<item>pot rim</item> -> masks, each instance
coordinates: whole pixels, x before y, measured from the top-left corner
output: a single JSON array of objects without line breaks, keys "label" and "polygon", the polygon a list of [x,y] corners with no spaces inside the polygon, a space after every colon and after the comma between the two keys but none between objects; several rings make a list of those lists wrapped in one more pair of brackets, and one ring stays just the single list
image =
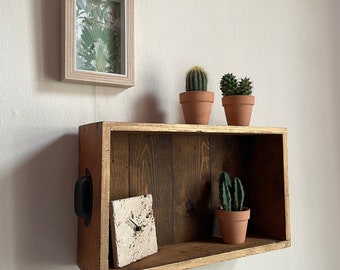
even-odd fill
[{"label": "pot rim", "polygon": [[195,101],[200,101],[213,103],[214,101],[214,92],[210,91],[187,91],[179,94],[180,102],[181,103],[183,103]]},{"label": "pot rim", "polygon": [[250,218],[250,208],[244,206],[242,211],[226,211],[222,209],[218,209],[217,207],[215,214],[217,216],[218,220],[219,218],[228,216],[231,220],[239,220],[237,221],[244,220],[249,220]]},{"label": "pot rim", "polygon": [[222,97],[222,104],[223,106],[227,106],[233,104],[253,105],[255,104],[255,96],[251,95],[229,95],[231,96],[226,96]]},{"label": "pot rim", "polygon": [[224,212],[243,212],[252,210],[248,207],[246,207],[244,206],[242,211],[229,211],[225,210],[220,207],[217,207],[216,211],[217,210]]}]

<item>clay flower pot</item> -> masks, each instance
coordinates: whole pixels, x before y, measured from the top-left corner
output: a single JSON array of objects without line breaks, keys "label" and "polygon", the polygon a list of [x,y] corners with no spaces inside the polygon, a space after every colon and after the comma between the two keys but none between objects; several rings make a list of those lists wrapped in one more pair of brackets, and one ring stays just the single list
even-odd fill
[{"label": "clay flower pot", "polygon": [[230,244],[241,244],[245,242],[246,235],[248,223],[250,216],[250,209],[245,207],[244,206],[243,211],[227,211],[220,209],[216,209],[215,213],[219,223],[220,227],[221,234],[224,242]]},{"label": "clay flower pot", "polygon": [[189,91],[185,92],[181,92],[179,96],[182,107],[184,118],[186,124],[208,124],[210,119],[211,108],[214,101],[214,93],[209,91]]},{"label": "clay flower pot", "polygon": [[224,108],[227,122],[228,125],[239,126],[249,126],[250,121],[252,112],[253,104],[254,106],[255,97],[251,95],[236,95],[234,96],[226,96],[222,98],[222,104]]}]

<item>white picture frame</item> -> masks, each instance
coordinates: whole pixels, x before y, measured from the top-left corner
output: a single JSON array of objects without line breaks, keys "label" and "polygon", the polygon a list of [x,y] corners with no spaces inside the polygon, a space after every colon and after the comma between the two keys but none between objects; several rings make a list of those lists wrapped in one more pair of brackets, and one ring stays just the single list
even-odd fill
[{"label": "white picture frame", "polygon": [[101,85],[123,88],[128,88],[134,86],[134,0],[62,0],[61,14],[62,32],[61,37],[62,41],[61,48],[61,77],[62,81],[88,84]]}]

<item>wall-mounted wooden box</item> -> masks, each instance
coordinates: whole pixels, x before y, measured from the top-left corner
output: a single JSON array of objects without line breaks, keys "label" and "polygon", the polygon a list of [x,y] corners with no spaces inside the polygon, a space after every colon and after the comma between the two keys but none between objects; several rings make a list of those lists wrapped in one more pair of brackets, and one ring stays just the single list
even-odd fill
[{"label": "wall-mounted wooden box", "polygon": [[[80,175],[84,174],[86,167],[90,170],[93,182],[93,210],[90,225],[86,227],[82,220],[78,220],[78,265],[83,270],[106,270],[112,267],[112,255],[109,228],[109,204],[110,200],[150,193],[153,194],[158,243],[160,248],[158,253],[121,269],[186,269],[283,248],[290,246],[289,200],[288,191],[286,128],[241,127],[164,124],[144,124],[101,122],[79,127],[80,152]],[[217,180],[221,170],[227,170],[233,176],[240,177],[245,187],[246,197],[245,205],[251,208],[251,215],[246,242],[241,245],[233,245],[223,244],[219,238],[213,238],[214,210],[219,204]]]}]

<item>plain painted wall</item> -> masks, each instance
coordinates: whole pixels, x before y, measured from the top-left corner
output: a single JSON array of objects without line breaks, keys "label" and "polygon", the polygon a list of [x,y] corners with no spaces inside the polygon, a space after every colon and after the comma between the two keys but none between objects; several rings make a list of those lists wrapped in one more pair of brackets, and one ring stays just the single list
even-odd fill
[{"label": "plain painted wall", "polygon": [[217,93],[210,124],[226,124],[220,99],[219,80],[224,73],[233,72],[239,76],[249,76],[253,79],[256,102],[251,125],[288,127],[289,167],[292,244],[290,248],[204,267],[204,269],[260,270],[285,269],[300,270],[340,269],[340,186],[339,182],[340,148],[338,141],[340,129],[339,118],[340,109],[336,102],[340,100],[339,88],[340,78],[340,18],[340,1],[334,0],[144,0],[135,0],[135,64],[136,76],[135,87],[126,90],[60,82],[60,15],[59,0],[1,0],[0,13],[0,249],[0,270],[76,269],[76,218],[73,212],[73,188],[78,172],[78,152],[77,130],[79,125],[91,122],[105,120],[136,122],[183,123],[183,118],[177,95],[185,88],[184,80],[186,71],[193,65],[202,65],[209,73],[209,89]]}]

